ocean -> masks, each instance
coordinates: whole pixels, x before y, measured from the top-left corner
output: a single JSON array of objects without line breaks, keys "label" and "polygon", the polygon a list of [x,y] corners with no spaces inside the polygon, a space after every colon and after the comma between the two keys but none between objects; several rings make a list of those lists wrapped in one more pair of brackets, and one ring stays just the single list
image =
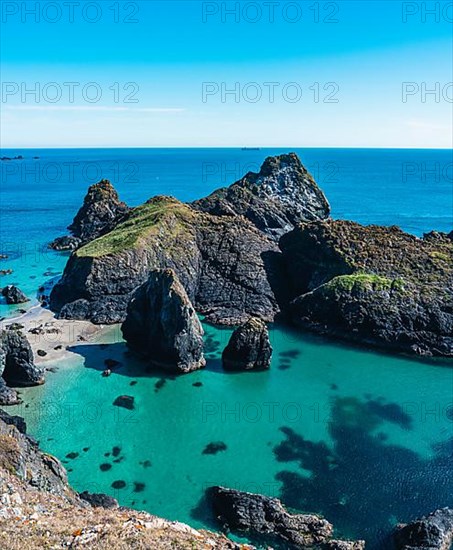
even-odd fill
[{"label": "ocean", "polygon": [[[74,342],[75,359],[56,365],[44,386],[22,390],[26,405],[10,409],[26,417],[30,433],[40,440],[41,447],[63,460],[75,489],[112,493],[121,503],[199,527],[216,528],[214,519],[204,499],[205,488],[217,484],[279,497],[292,510],[321,513],[335,525],[337,536],[365,538],[369,549],[389,548],[388,538],[395,524],[452,504],[451,488],[453,439],[453,371],[449,362],[420,360],[384,354],[276,326],[270,327],[274,355],[270,372],[227,374],[222,371],[220,357],[232,330],[205,325],[208,364],[205,370],[176,378],[146,373],[128,353],[117,327],[112,327],[95,346]],[[294,150],[325,192],[332,208],[332,216],[369,224],[396,225],[418,236],[430,230],[453,230],[453,158],[451,150],[284,149],[243,150],[239,149],[148,149],[0,150],[0,157],[24,156],[23,160],[1,161],[0,218],[0,254],[5,254],[0,267],[14,272],[2,276],[1,285],[17,284],[35,302],[38,288],[59,278],[69,255],[48,250],[46,243],[63,234],[81,204],[88,186],[103,178],[110,179],[125,202],[134,206],[157,194],[172,195],[183,201],[194,200],[238,179],[248,171],[257,171],[266,156]],[[101,378],[105,358],[117,358],[127,366],[108,378]],[[115,397],[123,394],[134,395],[136,404],[134,412],[112,406]],[[0,316],[16,315],[17,307],[0,303]],[[209,443],[223,443],[227,449],[210,455]]]}]

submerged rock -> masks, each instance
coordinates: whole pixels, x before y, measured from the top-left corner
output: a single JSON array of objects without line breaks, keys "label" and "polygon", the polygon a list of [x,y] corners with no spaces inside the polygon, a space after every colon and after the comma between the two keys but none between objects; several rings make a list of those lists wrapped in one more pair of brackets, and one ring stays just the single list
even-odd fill
[{"label": "submerged rock", "polygon": [[27,302],[29,300],[25,294],[15,285],[9,285],[4,287],[1,292],[3,297],[5,297],[6,303],[11,305],[12,304],[18,304]]},{"label": "submerged rock", "polygon": [[26,337],[19,330],[2,330],[0,333],[0,345],[1,349],[0,358],[0,375],[6,384],[14,386],[29,386],[38,385],[44,383],[44,369],[37,367],[34,363],[33,353],[30,345]]},{"label": "submerged rock", "polygon": [[126,319],[122,326],[123,335],[131,349],[148,359],[150,363],[163,369],[179,373],[185,373],[202,368],[206,363],[203,354],[203,338],[204,331],[184,288],[172,269],[151,271],[148,281],[137,290],[128,307]]},{"label": "submerged rock", "polygon": [[333,531],[333,526],[326,520],[314,515],[298,514],[290,514],[278,499],[267,497],[262,495],[243,492],[218,486],[208,489],[208,494],[219,521],[233,531],[248,534],[255,538],[288,544],[292,548],[305,548],[315,546],[327,541],[331,538]]},{"label": "submerged rock", "polygon": [[364,226],[352,222],[331,220],[302,224],[280,239],[280,243],[287,265],[295,298],[290,308],[292,317],[299,326],[322,333],[390,349],[422,355],[453,356],[453,244],[446,235],[432,234],[423,239],[405,233],[396,227]]},{"label": "submerged rock", "polygon": [[395,540],[396,550],[449,550],[453,542],[453,509],[445,508],[436,511],[407,525],[398,525],[394,538]]},{"label": "submerged rock", "polygon": [[124,395],[120,395],[122,396],[118,396],[114,401],[112,405],[125,408],[129,410],[134,410],[135,406],[134,402],[135,400],[133,396]]},{"label": "submerged rock", "polygon": [[261,370],[270,368],[272,352],[267,326],[264,322],[256,318],[251,318],[246,323],[235,330],[231,337],[229,342],[222,355],[223,365],[224,369],[229,370]]},{"label": "submerged rock", "polygon": [[215,215],[238,215],[245,216],[259,229],[273,238],[277,238],[294,227],[298,222],[324,219],[329,216],[330,208],[326,198],[311,176],[302,164],[295,152],[274,157],[268,157],[263,164],[259,173],[250,172],[240,180],[229,187],[220,189],[205,198],[193,202],[193,207]]}]

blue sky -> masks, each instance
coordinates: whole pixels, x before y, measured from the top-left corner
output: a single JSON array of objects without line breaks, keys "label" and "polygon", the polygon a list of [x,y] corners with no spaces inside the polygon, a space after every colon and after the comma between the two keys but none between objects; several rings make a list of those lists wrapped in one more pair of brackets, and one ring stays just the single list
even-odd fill
[{"label": "blue sky", "polygon": [[[292,2],[111,1],[60,3],[58,12],[54,2],[2,2],[1,28],[1,147],[225,146],[360,147],[452,147],[453,87],[452,2],[349,1],[325,2],[306,1]],[[38,15],[24,11],[38,6]],[[38,94],[25,93],[34,87]],[[434,9],[434,13],[424,13],[425,8]],[[431,89],[437,93],[425,95]]]}]

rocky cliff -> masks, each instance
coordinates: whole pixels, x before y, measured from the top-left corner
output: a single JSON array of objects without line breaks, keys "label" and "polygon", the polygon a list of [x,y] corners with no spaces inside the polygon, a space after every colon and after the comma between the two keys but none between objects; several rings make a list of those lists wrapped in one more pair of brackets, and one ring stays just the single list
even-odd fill
[{"label": "rocky cliff", "polygon": [[50,300],[52,308],[58,311],[61,318],[91,320],[96,323],[113,323],[125,320],[127,305],[135,289],[146,281],[151,270],[170,268],[174,270],[196,309],[214,322],[232,324],[244,321],[252,314],[271,321],[279,309],[273,286],[279,282],[280,256],[277,245],[254,227],[249,221],[242,217],[220,217],[200,212],[170,197],[156,197],[129,213],[127,220],[116,226],[114,230],[80,248],[71,255],[61,280],[53,289]]},{"label": "rocky cliff", "polygon": [[247,218],[259,229],[272,238],[277,238],[292,229],[298,222],[324,219],[329,216],[330,208],[326,198],[314,180],[294,152],[276,157],[268,157],[263,164],[259,173],[250,172],[237,182],[226,188],[219,189],[207,197],[193,203],[194,208],[217,215],[241,215]]},{"label": "rocky cliff", "polygon": [[397,227],[362,226],[354,222],[329,220],[302,224],[281,238],[280,244],[288,269],[295,298],[291,305],[292,317],[300,326],[322,333],[396,350],[423,355],[453,356],[453,242],[447,234],[432,233],[421,239],[403,232]]}]

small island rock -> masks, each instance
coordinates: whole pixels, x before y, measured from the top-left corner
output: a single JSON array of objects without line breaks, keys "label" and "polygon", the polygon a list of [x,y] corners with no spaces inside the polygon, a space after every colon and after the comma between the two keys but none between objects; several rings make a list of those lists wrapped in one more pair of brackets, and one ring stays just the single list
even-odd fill
[{"label": "small island rock", "polygon": [[1,290],[2,294],[5,299],[7,304],[18,304],[27,302],[29,300],[25,294],[17,287],[14,285],[8,285]]},{"label": "small island rock", "polygon": [[257,318],[251,318],[243,325],[236,329],[232,335],[230,340],[222,355],[223,364],[224,370],[259,370],[268,369],[270,365],[272,353],[272,348],[270,343],[268,330],[266,324],[261,320]]}]

